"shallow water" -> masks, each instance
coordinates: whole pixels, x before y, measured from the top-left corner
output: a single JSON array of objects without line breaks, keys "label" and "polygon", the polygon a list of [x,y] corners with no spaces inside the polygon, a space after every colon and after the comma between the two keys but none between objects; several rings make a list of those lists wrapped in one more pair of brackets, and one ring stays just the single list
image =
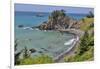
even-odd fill
[{"label": "shallow water", "polygon": [[18,41],[18,49],[19,51],[23,49],[25,48],[23,47],[27,46],[28,50],[29,49],[33,48],[37,50],[36,54],[37,53],[40,51],[41,51],[46,54],[54,57],[55,56],[56,56],[61,53],[61,52],[65,50],[71,46],[71,44],[67,45],[64,45],[64,43],[65,43],[71,39],[73,39],[73,36],[75,36],[71,34],[67,34],[63,33],[63,36],[60,32],[52,31],[45,31],[47,32],[43,31],[37,30],[39,31],[35,30],[28,30],[20,29],[20,32],[19,29],[16,30],[18,30],[17,33],[18,33],[15,38],[16,39],[18,39],[17,43]]},{"label": "shallow water", "polygon": [[[33,48],[36,49],[36,52],[31,55],[34,56],[42,54],[39,52],[41,52],[48,55],[52,57],[56,57],[57,56],[66,50],[70,48],[72,44],[71,44],[72,42],[71,41],[74,37],[74,35],[67,33],[60,34],[62,33],[55,31],[46,31],[34,30],[26,29],[18,28],[18,25],[24,25],[26,27],[30,27],[35,26],[40,24],[48,19],[49,14],[46,13],[45,16],[41,17],[36,17],[35,15],[36,13],[33,15],[26,14],[28,15],[20,14],[21,15],[17,14],[15,16],[15,41],[17,38],[18,42],[17,40],[18,46],[17,51],[19,51],[23,49],[25,48],[23,47],[27,46],[28,50],[29,49]],[[80,14],[78,17],[77,15],[77,18],[82,17]],[[74,18],[74,15],[73,16]],[[76,18],[76,15],[75,16]],[[71,42],[68,42],[69,41]]]}]

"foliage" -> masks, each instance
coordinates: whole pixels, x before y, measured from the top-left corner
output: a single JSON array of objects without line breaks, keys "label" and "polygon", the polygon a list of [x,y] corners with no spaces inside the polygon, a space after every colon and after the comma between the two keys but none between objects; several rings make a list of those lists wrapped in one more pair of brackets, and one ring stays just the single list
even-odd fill
[{"label": "foliage", "polygon": [[56,19],[60,16],[65,17],[66,15],[64,10],[56,10],[52,12],[50,17],[48,17],[56,20],[58,20]]},{"label": "foliage", "polygon": [[15,62],[14,64],[17,65],[15,64],[20,64],[19,55],[20,57],[21,52],[17,52],[16,54],[18,44],[16,39],[15,42],[15,48],[14,46],[15,54],[14,53],[15,60],[14,58]]},{"label": "foliage", "polygon": [[77,50],[77,53],[75,55],[69,56],[67,56],[63,59],[67,62],[74,62],[72,61],[76,62],[74,61],[80,61],[93,60],[94,54],[93,55],[94,51],[94,39],[93,35],[88,33],[88,31],[86,31],[84,36],[81,38],[79,46]]},{"label": "foliage", "polygon": [[24,58],[20,60],[20,65],[28,65],[33,64],[33,59],[31,58]]},{"label": "foliage", "polygon": [[23,58],[27,58],[31,56],[30,55],[29,51],[26,46],[25,46],[23,54]]},{"label": "foliage", "polygon": [[94,16],[93,12],[91,10],[88,15],[85,17],[89,18],[93,18]]},{"label": "foliage", "polygon": [[94,18],[85,18],[87,17],[83,18],[83,19],[79,21],[82,22],[80,26],[80,29],[84,31],[89,30],[89,28],[93,27],[92,28],[94,27]]},{"label": "foliage", "polygon": [[[23,65],[36,64],[40,64],[49,63],[53,63],[53,59],[50,57],[44,54],[42,54],[39,56],[37,56],[31,57],[31,53],[30,55],[28,48],[27,50],[27,47],[26,47],[19,52],[15,54],[15,65]],[[24,55],[22,57],[24,58],[19,59],[21,58],[19,58],[22,53]],[[15,44],[16,46],[16,51],[17,49],[17,45],[19,44]],[[17,43],[17,42],[16,41],[16,43]]]},{"label": "foliage", "polygon": [[81,55],[82,54],[89,49],[89,46],[91,39],[88,33],[89,32],[85,32],[84,36],[81,38],[80,46],[78,47],[80,47],[80,51],[79,54]]},{"label": "foliage", "polygon": [[14,51],[18,50],[17,49],[17,45],[18,46],[17,40],[15,40],[14,43]]},{"label": "foliage", "polygon": [[[85,35],[80,39],[80,43],[76,53],[75,55],[67,56],[65,56],[64,60],[67,62],[79,61],[92,60],[93,60],[93,55],[94,57],[93,51],[94,53],[94,46],[93,48],[94,44],[94,36],[95,35],[91,34],[91,30],[93,30],[94,26],[94,16],[92,12],[90,11],[88,15],[84,18],[80,20],[80,24],[82,21],[82,24],[80,26],[80,30],[81,30],[85,31]],[[47,55],[43,54],[36,56],[31,57],[31,54],[27,48],[26,46],[24,49],[19,52],[16,53],[15,54],[15,65],[22,65],[37,64],[52,63],[54,62],[52,58],[53,57],[51,57]],[[69,21],[65,19],[68,19],[63,17],[66,17],[65,11],[63,10],[57,10],[53,11],[49,17],[49,18],[51,21],[52,22],[48,21],[48,25],[47,22],[43,22],[45,23],[42,25],[41,24],[41,28],[48,29],[52,29],[56,26],[53,27],[54,24],[55,26],[56,22],[58,26],[58,22],[60,27],[64,25],[64,26],[68,24],[66,22]],[[15,52],[17,51],[17,48],[18,44],[16,39],[15,44]],[[19,58],[20,54],[23,54],[23,58],[21,59]],[[65,22],[65,25],[64,23]]]},{"label": "foliage", "polygon": [[20,65],[24,65],[33,64],[40,64],[49,63],[53,63],[53,62],[52,58],[46,55],[43,54],[39,56],[34,56],[33,58],[29,57],[31,58],[26,58],[22,59]]},{"label": "foliage", "polygon": [[57,10],[53,11],[50,15],[48,19],[49,20],[45,22],[40,25],[39,24],[39,29],[42,30],[53,30],[63,28],[67,28],[69,24],[71,18],[68,16],[66,14],[64,10]]},{"label": "foliage", "polygon": [[86,51],[81,55],[77,54],[73,56],[67,56],[64,58],[65,62],[71,62],[84,61],[90,61],[94,59],[93,56],[94,58],[94,53],[93,55],[94,51],[94,48],[92,47],[90,47],[88,51]]},{"label": "foliage", "polygon": [[40,64],[43,63],[41,64],[46,63],[52,63],[53,61],[54,60],[50,57],[46,55],[43,54],[39,56],[34,59],[34,64]]}]

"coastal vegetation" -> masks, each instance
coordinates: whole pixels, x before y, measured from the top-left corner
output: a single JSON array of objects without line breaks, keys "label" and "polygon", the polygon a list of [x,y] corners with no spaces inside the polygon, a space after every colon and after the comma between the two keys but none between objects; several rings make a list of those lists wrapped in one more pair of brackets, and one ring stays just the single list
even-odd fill
[{"label": "coastal vegetation", "polygon": [[[60,10],[61,11],[55,10],[57,11],[52,12],[51,16],[50,16],[48,21],[47,22],[47,23],[40,25],[39,29],[40,28],[42,30],[50,30],[54,29],[52,30],[65,29],[73,29],[82,31],[85,33],[80,37],[79,35],[80,39],[80,40],[77,45],[78,45],[76,49],[75,55],[70,55],[70,58],[69,56],[65,56],[64,59],[65,63],[66,62],[74,61],[72,62],[77,61],[82,61],[93,60],[94,54],[93,55],[94,51],[94,14],[90,11],[88,15],[85,17],[79,20],[76,20],[64,14],[65,11],[63,10],[64,11]],[[74,34],[76,34],[75,32]]]},{"label": "coastal vegetation", "polygon": [[24,65],[37,64],[42,64],[49,63],[53,63],[53,62],[52,58],[46,55],[42,54],[43,55],[32,57],[24,58],[20,60],[20,65]]},{"label": "coastal vegetation", "polygon": [[[83,33],[85,34],[79,33],[83,35],[82,36],[78,36],[80,40],[77,43],[75,47],[75,50],[71,56],[71,54],[67,55],[64,55],[64,57],[62,57],[64,62],[68,62],[83,61],[89,61],[94,59],[94,16],[92,12],[90,11],[88,15],[85,17],[79,20],[76,20],[70,17],[66,14],[64,10],[55,10],[55,12],[54,10],[48,18],[48,21],[43,22],[42,24],[36,27],[32,27],[35,28],[37,28],[41,30],[52,30],[59,31],[60,28],[60,30],[62,29],[66,30],[69,29],[73,29],[78,31],[79,30],[83,32],[85,32]],[[33,49],[35,48],[29,49],[25,46],[25,48],[18,52],[17,51],[18,44],[16,39],[15,42],[15,65],[22,65],[37,64],[53,63],[54,63],[54,62],[53,58],[47,55],[42,53],[38,56],[36,56],[32,57],[31,54],[36,52],[38,50]],[[18,27],[23,27],[22,25]],[[20,55],[22,55],[21,59],[20,56]],[[74,33],[72,34],[76,34],[78,33]],[[72,32],[71,30],[70,32]]]},{"label": "coastal vegetation", "polygon": [[94,60],[94,16],[91,12],[89,15],[82,19],[83,23],[81,25],[80,29],[86,33],[80,38],[80,41],[77,45],[77,47],[74,55],[65,56],[64,59],[65,62],[71,62],[84,61],[90,61]]},{"label": "coastal vegetation", "polygon": [[70,17],[66,15],[64,10],[56,10],[52,12],[48,19],[49,20],[45,22],[39,26],[37,27],[41,30],[54,30],[63,28],[67,28],[70,22],[71,18]]},{"label": "coastal vegetation", "polygon": [[[35,56],[33,57],[31,56],[32,52],[30,52],[30,50],[25,46],[25,48],[19,52],[16,52],[17,51],[17,45],[18,45],[17,42],[15,41],[15,48],[16,48],[16,50],[15,50],[15,65],[45,64],[45,63],[53,63],[53,59],[47,55],[44,54],[40,54],[41,55]],[[20,58],[20,56],[22,57]],[[21,55],[22,55],[22,56]]]},{"label": "coastal vegetation", "polygon": [[76,53],[73,55],[65,56],[64,59],[66,62],[70,62],[81,61],[88,61],[93,60],[94,54],[94,40],[93,35],[91,35],[86,32],[85,34],[81,39],[77,49],[76,48]]}]

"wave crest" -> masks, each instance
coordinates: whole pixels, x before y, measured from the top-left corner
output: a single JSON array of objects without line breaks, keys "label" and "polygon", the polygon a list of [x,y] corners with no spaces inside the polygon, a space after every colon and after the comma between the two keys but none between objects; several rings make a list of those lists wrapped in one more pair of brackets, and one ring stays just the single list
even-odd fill
[{"label": "wave crest", "polygon": [[72,44],[75,40],[76,39],[70,39],[70,40],[64,43],[64,45],[68,45]]}]

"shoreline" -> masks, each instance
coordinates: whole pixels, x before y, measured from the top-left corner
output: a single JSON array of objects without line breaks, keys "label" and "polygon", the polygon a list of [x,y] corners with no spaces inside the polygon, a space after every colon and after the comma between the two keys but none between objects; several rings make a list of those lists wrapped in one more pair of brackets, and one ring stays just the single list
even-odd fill
[{"label": "shoreline", "polygon": [[[79,34],[79,36],[77,32],[73,33],[70,29],[66,30],[63,30],[63,31],[67,32],[66,31],[71,33],[76,34],[74,35],[78,38],[75,38],[79,40],[76,40],[76,43],[72,45],[74,46],[70,47],[68,51],[67,50],[58,56],[56,57],[58,58],[54,59],[56,63],[67,62],[65,61],[64,60],[65,55],[67,57],[68,56],[75,55],[77,48],[80,42],[80,38],[82,37],[83,39],[82,35],[83,37],[85,35],[85,31],[81,31],[80,29],[80,32],[84,32]],[[74,29],[75,31],[79,31],[76,29],[76,30]],[[91,52],[88,50],[87,50],[87,51]],[[61,31],[62,33],[62,29]]]},{"label": "shoreline", "polygon": [[[62,34],[63,33],[65,32],[66,34],[66,32],[70,34],[73,34],[75,36],[73,38],[74,40],[70,48],[66,50],[60,54],[56,57],[53,58],[54,62],[59,62],[64,56],[69,54],[70,56],[71,51],[72,53],[77,44],[79,40],[79,39],[83,34],[80,30],[74,29],[57,29],[59,30],[39,30],[41,31],[46,31],[44,32],[52,31],[56,31]],[[27,29],[31,30],[37,30],[37,31],[40,29],[36,28],[32,29],[31,27],[24,27],[21,29],[27,30]],[[26,29],[25,29],[25,28],[26,28]]]},{"label": "shoreline", "polygon": [[72,46],[70,48],[63,52],[55,58],[54,57],[54,62],[59,62],[60,60],[61,59],[66,55],[70,54],[72,52],[72,48],[73,50],[74,48],[77,44],[79,40],[79,37],[77,35],[73,35],[77,38],[73,38],[75,39],[73,42]]},{"label": "shoreline", "polygon": [[63,32],[67,32],[74,35],[74,39],[75,39],[72,46],[68,49],[62,53],[54,59],[55,62],[59,62],[63,59],[65,55],[69,55],[74,54],[75,50],[76,47],[79,42],[79,40],[84,34],[84,32],[80,30],[74,29],[61,29],[57,31]]}]

